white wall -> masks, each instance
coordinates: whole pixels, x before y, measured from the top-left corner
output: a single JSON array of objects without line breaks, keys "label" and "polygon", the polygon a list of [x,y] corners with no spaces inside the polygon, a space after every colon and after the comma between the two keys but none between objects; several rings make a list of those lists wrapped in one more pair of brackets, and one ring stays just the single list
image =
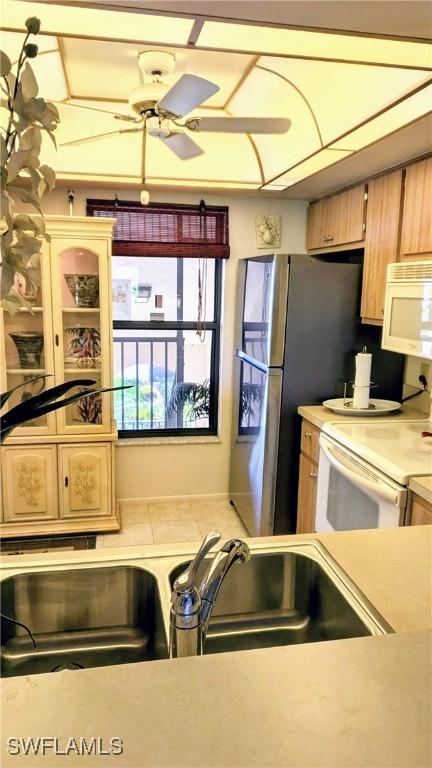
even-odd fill
[{"label": "white wall", "polygon": [[427,382],[427,390],[420,394],[412,398],[407,402],[410,406],[424,413],[427,417],[432,416],[432,364],[430,360],[419,358],[420,357],[407,356],[405,360],[404,378],[403,397],[407,397],[415,393],[422,385],[419,381],[419,375],[422,374],[426,376]]},{"label": "white wall", "polygon": [[[131,498],[228,493],[232,398],[232,381],[237,263],[239,259],[261,253],[255,246],[255,217],[260,214],[280,214],[282,221],[282,235],[281,252],[301,253],[305,251],[306,211],[307,203],[302,201],[276,200],[220,196],[153,193],[151,198],[160,202],[187,203],[198,204],[200,197],[204,197],[207,204],[229,205],[231,258],[225,263],[223,301],[222,340],[220,378],[220,411],[219,438],[218,442],[170,444],[164,443],[128,441],[126,445],[120,441],[116,451],[117,494],[119,498]],[[85,198],[113,198],[113,190],[80,188],[74,185],[75,195],[74,215],[85,215]],[[68,208],[66,188],[59,188],[45,198],[44,209],[46,213],[67,214]],[[122,191],[118,195],[120,200],[138,200],[138,191]]]}]

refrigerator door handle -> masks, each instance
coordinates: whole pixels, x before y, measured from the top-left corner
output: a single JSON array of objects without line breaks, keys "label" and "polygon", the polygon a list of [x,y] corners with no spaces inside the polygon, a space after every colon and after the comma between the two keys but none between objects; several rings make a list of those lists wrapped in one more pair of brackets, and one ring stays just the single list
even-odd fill
[{"label": "refrigerator door handle", "polygon": [[[342,475],[359,487],[363,488],[388,501],[399,508],[405,504],[406,491],[397,491],[386,484],[370,471],[370,480],[366,475],[366,471],[362,471],[362,468],[358,462],[351,464],[348,456],[320,440],[320,448],[328,462]],[[341,461],[345,458],[345,462]],[[350,466],[347,466],[349,462]]]},{"label": "refrigerator door handle", "polygon": [[237,348],[235,352],[235,356],[249,365],[255,368],[265,374],[270,373],[268,366],[260,361],[248,355],[241,350]]},{"label": "refrigerator door handle", "polygon": [[279,445],[280,420],[282,387],[282,368],[273,368],[268,371],[269,375],[267,384],[266,409],[266,415],[262,438],[263,458],[262,512],[259,535],[273,535],[275,522],[275,506],[277,475],[277,469]]},{"label": "refrigerator door handle", "polygon": [[277,254],[274,258],[272,274],[272,292],[271,312],[269,320],[269,352],[268,365],[274,367],[283,367],[284,361],[285,339],[287,315],[288,290],[289,272],[289,260],[287,255]]}]

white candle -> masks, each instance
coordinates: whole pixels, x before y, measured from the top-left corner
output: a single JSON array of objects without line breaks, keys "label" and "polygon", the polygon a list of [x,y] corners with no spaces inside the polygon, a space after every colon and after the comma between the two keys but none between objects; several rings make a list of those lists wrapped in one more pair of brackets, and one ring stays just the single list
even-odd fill
[{"label": "white candle", "polygon": [[365,352],[357,353],[355,360],[355,377],[354,388],[353,407],[356,408],[367,409],[369,405],[370,386],[371,376],[372,354]]}]

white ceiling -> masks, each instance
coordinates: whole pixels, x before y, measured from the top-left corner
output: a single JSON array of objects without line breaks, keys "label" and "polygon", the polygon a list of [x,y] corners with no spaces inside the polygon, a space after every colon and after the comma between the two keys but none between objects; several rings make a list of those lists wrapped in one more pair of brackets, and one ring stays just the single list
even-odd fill
[{"label": "white ceiling", "polygon": [[[138,67],[137,54],[139,47],[135,44],[67,38],[63,38],[63,57],[68,76],[69,85],[71,94],[86,98],[115,100],[119,99],[126,101],[129,92],[142,82],[141,73]],[[163,80],[172,85],[181,75],[190,72],[206,77],[220,86],[220,91],[208,100],[207,104],[222,109],[253,57],[245,54],[224,54],[216,52],[145,45],[145,50],[166,50],[174,53],[176,61],[175,71]]]},{"label": "white ceiling", "polygon": [[[38,11],[45,34],[38,38],[44,53],[33,62],[42,95],[65,103],[59,106],[62,121],[57,131],[57,144],[134,126],[88,108],[131,114],[126,100],[131,90],[143,81],[136,61],[139,50],[170,50],[176,57],[176,67],[166,82],[173,85],[183,73],[193,73],[217,83],[221,89],[193,114],[288,117],[293,121],[289,133],[278,136],[199,134],[193,138],[205,151],[205,155],[182,162],[159,140],[148,137],[143,165],[141,133],[113,135],[89,143],[62,147],[56,153],[48,142],[44,147],[44,160],[53,165],[61,179],[104,179],[109,183],[141,184],[144,169],[146,184],[188,188],[241,189],[265,195],[262,186],[280,196],[311,198],[429,150],[432,143],[431,121],[423,116],[432,109],[431,71],[425,44],[294,31],[206,22],[194,46],[185,45],[194,26],[187,13],[216,11],[239,19],[247,8],[248,19],[257,19],[265,4],[268,21],[285,21],[288,13],[289,23],[322,25],[323,6],[327,7],[327,26],[335,28],[334,7],[340,7],[339,28],[366,31],[367,6],[374,6],[377,25],[380,29],[384,5],[394,30],[411,7],[411,24],[405,24],[405,35],[410,34],[429,3],[333,2],[199,3],[183,1],[179,7],[183,19],[128,12],[123,2],[115,3],[118,13],[101,9],[52,7],[55,3],[39,4]],[[33,3],[4,1],[2,22],[7,29],[18,29]],[[21,36],[14,32],[2,33],[2,47],[14,57]],[[152,9],[171,11],[171,3],[148,2]],[[138,24],[148,40],[152,34],[152,44],[136,42]],[[129,0],[126,5],[143,8],[146,3]],[[347,14],[351,5],[351,28]],[[176,41],[167,46],[162,40]],[[429,30],[423,25],[423,38]]]}]

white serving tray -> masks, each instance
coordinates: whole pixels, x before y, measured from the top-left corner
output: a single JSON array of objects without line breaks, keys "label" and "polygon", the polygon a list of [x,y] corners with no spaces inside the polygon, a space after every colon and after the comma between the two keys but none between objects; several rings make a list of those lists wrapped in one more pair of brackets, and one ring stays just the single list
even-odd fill
[{"label": "white serving tray", "polygon": [[[400,409],[401,407],[401,403],[394,401],[379,399],[370,399],[369,403],[375,407],[366,409],[364,408],[361,409],[352,407],[352,400],[344,400],[342,397],[323,401],[323,406],[331,410],[337,414],[348,416],[378,416],[387,414]],[[351,406],[347,404],[351,402]]]}]

